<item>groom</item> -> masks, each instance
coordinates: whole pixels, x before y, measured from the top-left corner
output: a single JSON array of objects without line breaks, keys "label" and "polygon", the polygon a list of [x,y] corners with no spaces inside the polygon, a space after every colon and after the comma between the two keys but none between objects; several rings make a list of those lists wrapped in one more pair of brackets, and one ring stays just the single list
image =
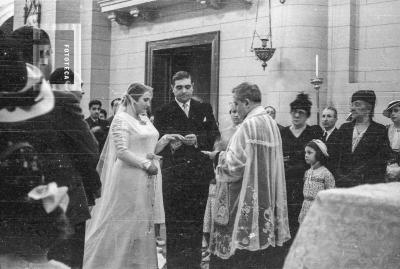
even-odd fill
[{"label": "groom", "polygon": [[180,134],[186,138],[184,140],[172,143],[159,154],[163,156],[162,174],[163,178],[163,193],[166,221],[167,245],[167,266],[174,269],[187,268],[199,268],[201,260],[202,226],[205,207],[207,199],[209,182],[214,178],[213,164],[208,157],[200,152],[203,150],[207,151],[212,150],[215,141],[219,134],[212,109],[211,104],[201,103],[193,99],[193,83],[190,74],[184,71],[179,71],[173,77],[171,86],[175,99],[170,103],[163,106],[160,110],[156,112],[154,124],[160,133],[160,137],[166,134]]}]

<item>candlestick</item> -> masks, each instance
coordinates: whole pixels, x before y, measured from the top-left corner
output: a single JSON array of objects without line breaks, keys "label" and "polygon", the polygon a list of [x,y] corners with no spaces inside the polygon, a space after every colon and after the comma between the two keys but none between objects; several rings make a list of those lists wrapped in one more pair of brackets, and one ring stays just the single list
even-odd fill
[{"label": "candlestick", "polygon": [[316,78],[318,78],[319,72],[318,68],[319,70],[319,56],[320,55],[316,54],[316,60],[315,58],[316,64],[315,62],[316,67],[315,72]]},{"label": "candlestick", "polygon": [[[313,79],[312,78],[310,82],[314,87],[314,88],[316,91],[317,110],[317,123],[319,126],[320,122],[320,107],[319,96],[319,92],[320,88],[323,83],[323,78],[319,78],[317,77]],[[317,71],[316,69],[316,73],[317,75]]]}]

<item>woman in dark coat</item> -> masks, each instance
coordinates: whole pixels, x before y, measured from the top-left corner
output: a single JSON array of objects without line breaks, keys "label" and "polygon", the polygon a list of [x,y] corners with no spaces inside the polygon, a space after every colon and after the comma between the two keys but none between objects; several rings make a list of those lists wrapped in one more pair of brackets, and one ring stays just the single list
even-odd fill
[{"label": "woman in dark coat", "polygon": [[339,130],[341,134],[341,147],[339,155],[339,162],[336,181],[336,187],[350,187],[365,184],[370,184],[384,182],[386,165],[389,155],[389,145],[385,126],[374,121],[373,120],[376,96],[373,90],[360,90],[353,94],[351,100],[351,112],[352,122],[344,123]]},{"label": "woman in dark coat", "polygon": [[[48,175],[48,180],[56,182],[58,186],[67,186],[70,203],[66,214],[74,228],[76,233],[70,241],[72,245],[67,249],[72,251],[58,250],[64,258],[63,262],[71,266],[79,266],[83,259],[83,249],[85,225],[85,221],[90,218],[87,198],[84,187],[85,186],[88,194],[95,197],[99,192],[101,185],[96,169],[98,158],[98,146],[83,119],[78,99],[72,93],[58,91],[52,92],[50,86],[43,78],[42,72],[36,67],[23,61],[20,57],[17,44],[11,39],[0,39],[0,105],[0,152],[4,152],[12,145],[16,145],[20,143],[26,143],[32,146],[38,154],[43,162]],[[70,256],[74,254],[82,257]],[[54,252],[51,248],[50,253]]]},{"label": "woman in dark coat", "polygon": [[282,129],[281,133],[285,166],[285,173],[287,193],[287,197],[290,231],[293,239],[295,236],[299,225],[298,218],[301,208],[303,200],[303,180],[304,174],[308,167],[305,161],[304,154],[305,145],[313,139],[318,139],[322,134],[322,129],[318,126],[311,126],[306,123],[311,114],[311,108],[312,104],[307,94],[300,93],[290,105],[291,110],[292,124]]}]

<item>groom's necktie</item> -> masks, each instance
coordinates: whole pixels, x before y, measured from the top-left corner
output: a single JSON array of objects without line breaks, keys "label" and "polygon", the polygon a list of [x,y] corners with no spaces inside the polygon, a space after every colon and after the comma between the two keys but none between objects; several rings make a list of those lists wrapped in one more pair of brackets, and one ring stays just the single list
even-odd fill
[{"label": "groom's necktie", "polygon": [[189,107],[187,103],[184,103],[183,105],[183,109],[187,117],[188,117],[189,113]]},{"label": "groom's necktie", "polygon": [[325,131],[322,137],[322,140],[325,144],[327,141],[326,142],[327,139],[327,135],[328,135],[326,131]]}]

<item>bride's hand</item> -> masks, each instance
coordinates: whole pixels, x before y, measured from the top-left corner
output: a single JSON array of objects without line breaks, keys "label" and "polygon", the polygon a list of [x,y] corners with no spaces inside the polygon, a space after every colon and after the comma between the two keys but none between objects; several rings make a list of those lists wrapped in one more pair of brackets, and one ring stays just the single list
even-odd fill
[{"label": "bride's hand", "polygon": [[156,165],[152,162],[150,166],[146,169],[146,172],[151,176],[153,175],[157,175],[158,173],[158,169]]},{"label": "bride's hand", "polygon": [[214,160],[216,156],[219,151],[201,151],[202,153],[206,155],[212,160]]}]

